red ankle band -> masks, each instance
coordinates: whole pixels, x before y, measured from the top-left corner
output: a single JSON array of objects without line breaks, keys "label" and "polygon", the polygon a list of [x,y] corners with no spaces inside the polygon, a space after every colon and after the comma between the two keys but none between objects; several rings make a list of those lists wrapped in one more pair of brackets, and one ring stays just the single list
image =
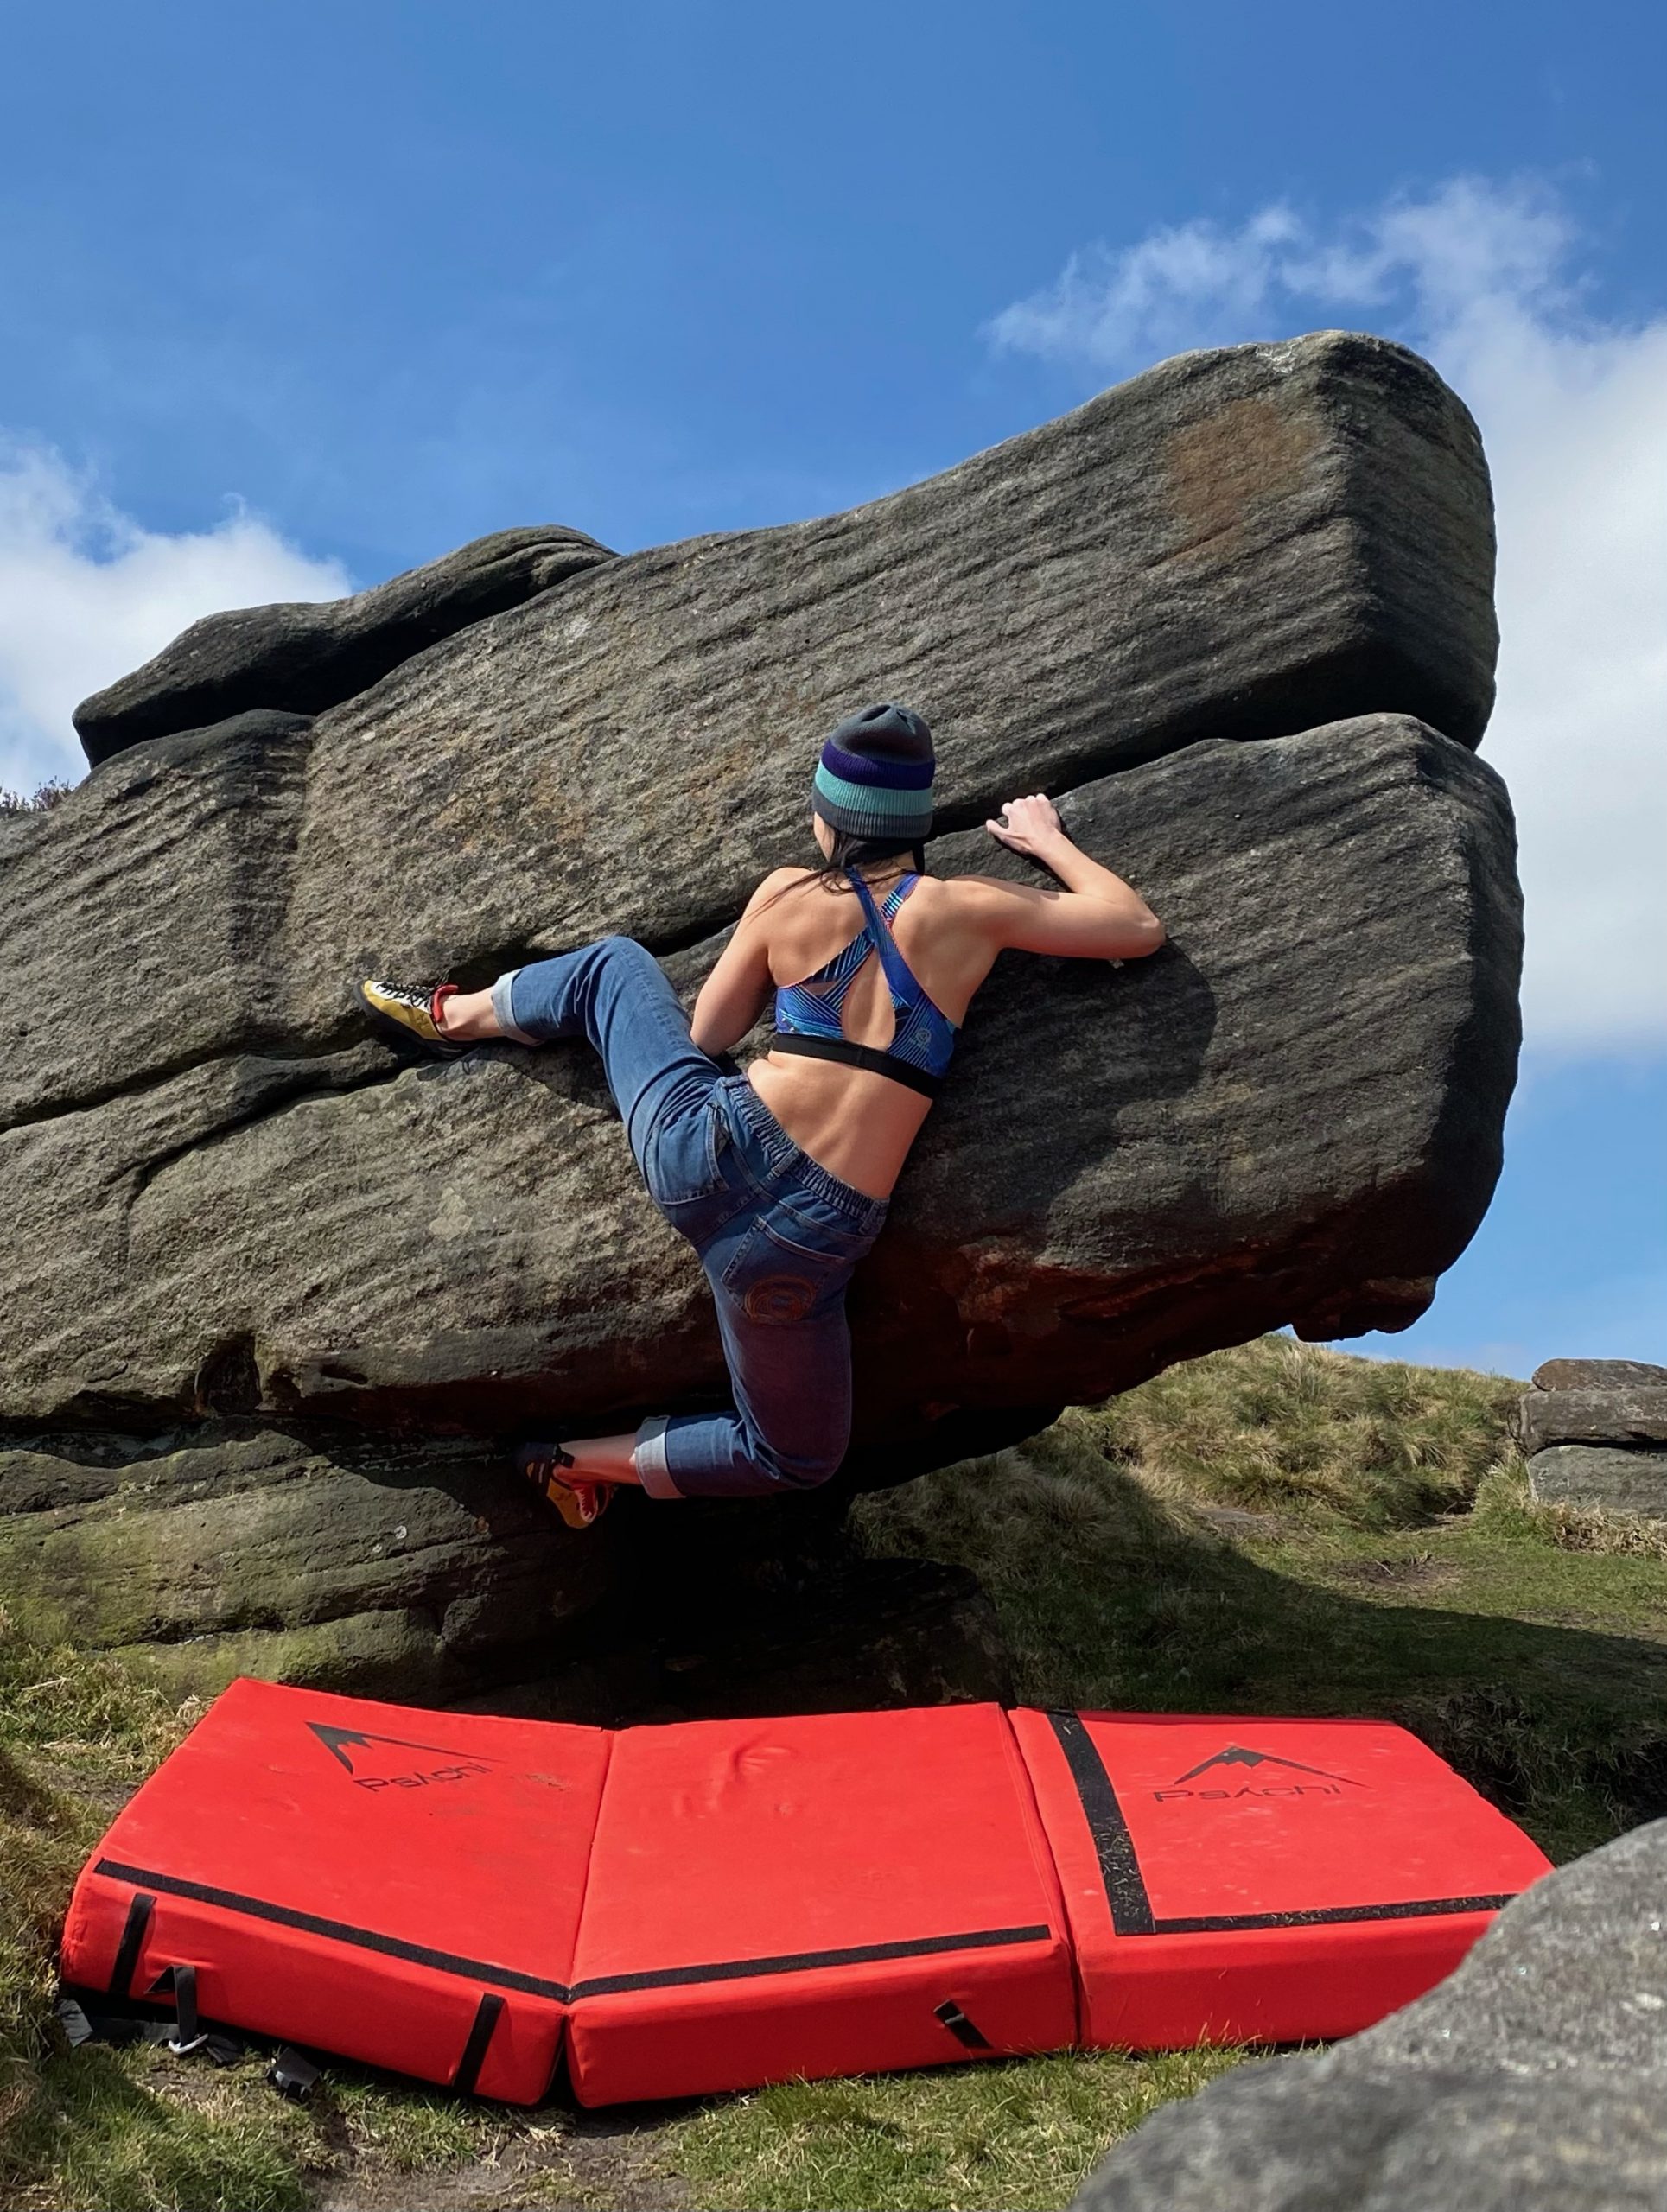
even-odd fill
[{"label": "red ankle band", "polygon": [[443,1005],[449,997],[458,995],[459,987],[451,983],[442,983],[436,988],[430,999],[429,1011],[436,1030],[443,1033],[444,1027],[442,1014]]}]

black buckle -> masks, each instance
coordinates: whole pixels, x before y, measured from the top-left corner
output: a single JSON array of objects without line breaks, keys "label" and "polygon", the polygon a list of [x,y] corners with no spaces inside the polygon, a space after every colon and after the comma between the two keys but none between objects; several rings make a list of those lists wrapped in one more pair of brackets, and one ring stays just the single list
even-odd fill
[{"label": "black buckle", "polygon": [[200,2026],[196,1991],[196,1968],[188,1965],[169,1969],[176,2011],[176,2023],[174,2033],[169,2037],[166,2047],[175,2056],[186,2056],[203,2048],[208,2043],[208,2033]]},{"label": "black buckle", "polygon": [[321,2075],[321,2068],[294,2046],[283,2045],[277,2053],[265,2077],[268,2082],[283,2095],[295,2101],[302,2101],[308,2098]]}]

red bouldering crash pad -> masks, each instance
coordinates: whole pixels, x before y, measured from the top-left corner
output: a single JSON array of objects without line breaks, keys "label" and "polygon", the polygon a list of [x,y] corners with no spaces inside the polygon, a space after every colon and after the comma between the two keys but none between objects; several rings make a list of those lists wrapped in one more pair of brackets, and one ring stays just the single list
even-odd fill
[{"label": "red bouldering crash pad", "polygon": [[118,1997],[166,1996],[174,1968],[195,1967],[197,2005],[204,2018],[514,2102],[543,2095],[558,2056],[585,1878],[612,1738],[601,1730],[409,1709],[241,1680],[232,1685],[121,1813],[77,1882],[62,1945],[66,1981]]},{"label": "red bouldering crash pad", "polygon": [[1263,1719],[1023,1711],[1012,1714],[1061,1879],[1084,1997],[1083,2042],[1092,2047],[1185,2048],[1202,2040],[1287,2042],[1355,2032],[1428,1989],[1454,1967],[1501,1905],[1549,1869],[1538,1847],[1413,1735],[1390,1725],[1352,1720]]},{"label": "red bouldering crash pad", "polygon": [[633,1728],[617,1739],[601,1815],[577,1955],[569,2062],[576,2094],[586,2105],[751,2087],[767,2080],[899,2068],[1068,2045],[1077,2036],[1076,1995],[1057,1882],[1006,1715],[993,1705]]},{"label": "red bouldering crash pad", "polygon": [[575,2094],[591,2105],[1082,2044],[1158,2047],[1216,2039],[1298,2040],[1362,2027],[1447,1972],[1499,1904],[1547,1869],[1537,1848],[1412,1736],[1383,1724],[1007,1712],[983,1706],[604,1730],[408,1709],[244,1681],[232,1686],[119,1815],[79,1879],[63,1938],[64,1980],[80,1991],[167,2003],[183,1971],[204,2018],[515,2102],[542,2096],[565,2044]]}]

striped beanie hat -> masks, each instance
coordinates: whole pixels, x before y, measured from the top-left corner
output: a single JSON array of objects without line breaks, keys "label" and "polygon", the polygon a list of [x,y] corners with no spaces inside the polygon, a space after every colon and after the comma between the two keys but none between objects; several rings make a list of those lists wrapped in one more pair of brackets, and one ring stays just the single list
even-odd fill
[{"label": "striped beanie hat", "polygon": [[932,823],[934,759],[931,730],[920,715],[893,702],[872,706],[842,721],[824,743],[813,784],[812,810],[835,830],[860,837],[916,842],[930,836]]}]

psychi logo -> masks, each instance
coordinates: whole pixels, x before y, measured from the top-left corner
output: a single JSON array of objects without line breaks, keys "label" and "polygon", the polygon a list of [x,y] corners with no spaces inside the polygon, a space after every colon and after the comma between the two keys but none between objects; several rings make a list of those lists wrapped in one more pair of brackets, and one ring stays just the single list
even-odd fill
[{"label": "psychi logo", "polygon": [[[304,1724],[357,1787],[373,1792],[392,1789],[414,1789],[460,1782],[490,1773],[500,1762],[477,1753],[466,1753],[311,1720]],[[416,1763],[400,1755],[420,1752],[443,1763],[436,1765]]]},{"label": "psychi logo", "polygon": [[[1230,1802],[1247,1797],[1340,1797],[1345,1789],[1365,1787],[1353,1777],[1332,1773],[1282,1756],[1230,1745],[1191,1768],[1166,1788],[1155,1789],[1151,1795],[1158,1803],[1182,1801]],[[1306,1781],[1266,1780],[1245,1781],[1232,1788],[1224,1783],[1204,1787],[1192,1787],[1213,1769],[1260,1769],[1269,1766],[1309,1778]]]}]

